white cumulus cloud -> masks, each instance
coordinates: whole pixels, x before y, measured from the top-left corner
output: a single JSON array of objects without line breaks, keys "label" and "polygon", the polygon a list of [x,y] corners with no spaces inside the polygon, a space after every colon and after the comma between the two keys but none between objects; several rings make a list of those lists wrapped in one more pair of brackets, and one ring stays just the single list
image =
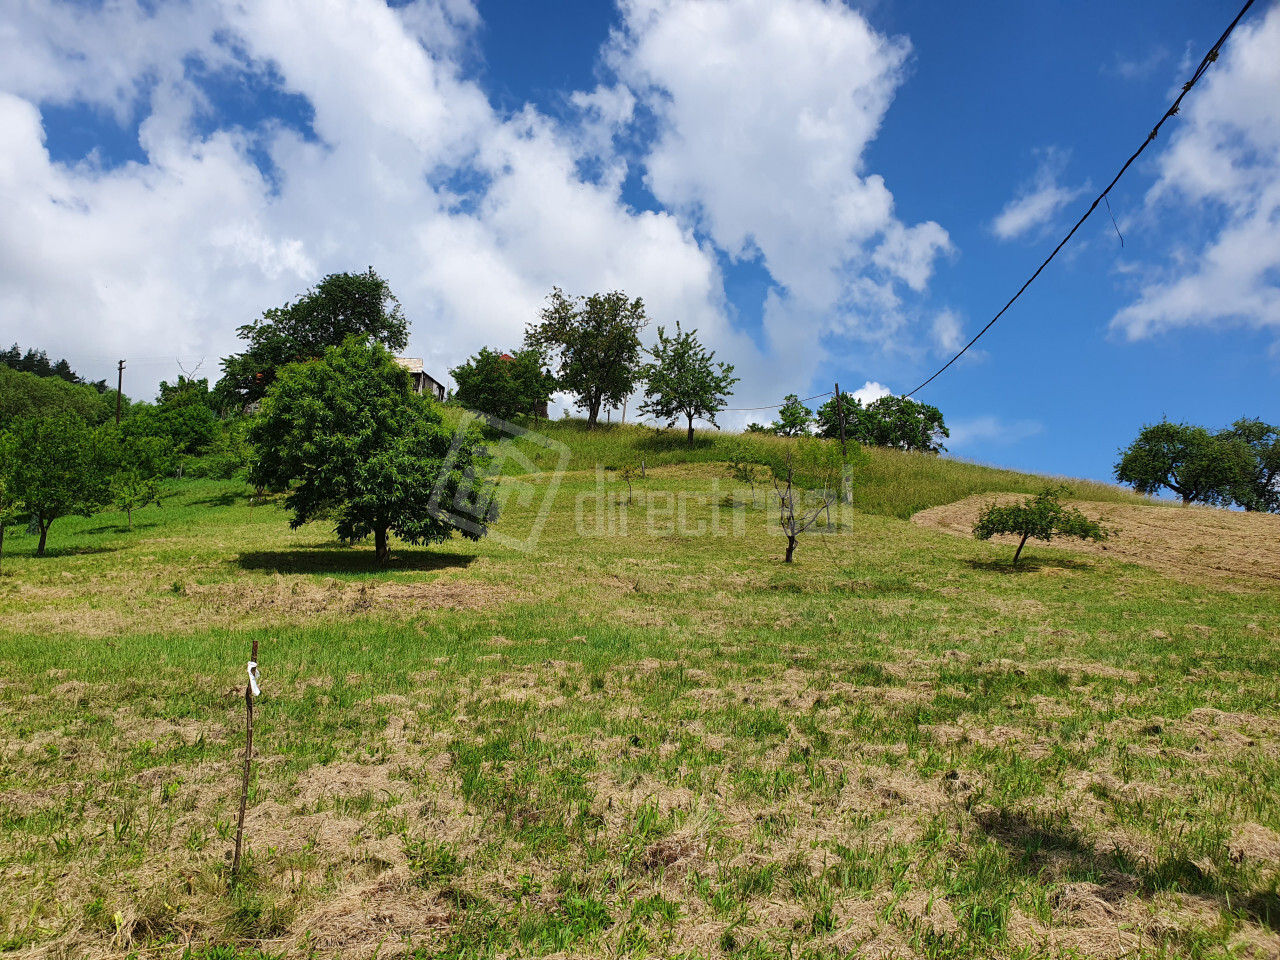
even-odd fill
[{"label": "white cumulus cloud", "polygon": [[1116,313],[1111,325],[1133,340],[1179,327],[1233,325],[1280,328],[1280,55],[1280,6],[1272,5],[1263,18],[1239,26],[1218,60],[1185,101],[1169,147],[1159,158],[1160,177],[1147,196],[1147,206],[1155,215],[1173,218],[1184,231],[1206,212],[1221,225],[1199,239],[1194,233],[1166,267],[1155,269],[1135,302]]},{"label": "white cumulus cloud", "polygon": [[[554,284],[576,294],[617,288],[644,297],[653,322],[691,327],[743,376],[735,404],[771,403],[803,381],[825,356],[822,335],[903,331],[902,297],[918,296],[950,242],[938,223],[900,223],[887,185],[862,161],[901,80],[908,44],[876,34],[860,15],[834,0],[623,0],[620,28],[604,54],[613,76],[592,91],[565,91],[577,114],[559,121],[530,106],[511,114],[496,109],[466,66],[475,56],[481,9],[469,0],[422,0],[392,9],[380,0],[214,0],[156,5],[139,0],[100,4],[14,0],[0,25],[0,317],[10,337],[67,357],[86,374],[105,375],[80,359],[132,358],[128,391],[139,397],[176,367],[144,367],[150,358],[207,356],[204,372],[216,376],[215,359],[239,348],[234,328],[296,296],[327,273],[374,266],[388,280],[412,320],[410,349],[439,377],[482,345],[513,347]],[[46,150],[46,113],[65,104],[89,106],[137,136],[141,162],[57,161]],[[764,307],[769,357],[731,322],[716,251],[760,257],[776,282]],[[284,115],[250,121],[224,114],[205,82],[211,73],[230,83],[271,89],[304,105],[305,124]],[[661,209],[637,211],[622,198],[622,182],[637,162]],[[642,118],[659,132],[630,155],[613,149],[617,132],[643,130]],[[603,160],[584,176],[583,160]]]},{"label": "white cumulus cloud", "polygon": [[882,176],[864,169],[863,152],[876,134],[901,80],[909,43],[877,34],[859,13],[834,0],[620,0],[623,23],[606,57],[609,65],[657,120],[658,134],[643,156],[645,182],[657,199],[733,258],[759,258],[779,286],[765,310],[766,330],[775,349],[787,352],[789,340],[814,341],[822,332],[866,330],[868,318],[899,307],[896,281],[917,292],[925,287],[938,254],[952,249],[946,230],[933,221],[907,226],[894,217],[894,200]]},{"label": "white cumulus cloud", "polygon": [[1068,157],[1061,150],[1049,149],[1044,153],[1033,180],[1022,188],[1014,199],[1010,200],[992,223],[992,230],[999,239],[1010,240],[1021,236],[1049,222],[1057,212],[1088,189],[1088,184],[1078,187],[1061,186],[1058,181],[1064,170]]}]

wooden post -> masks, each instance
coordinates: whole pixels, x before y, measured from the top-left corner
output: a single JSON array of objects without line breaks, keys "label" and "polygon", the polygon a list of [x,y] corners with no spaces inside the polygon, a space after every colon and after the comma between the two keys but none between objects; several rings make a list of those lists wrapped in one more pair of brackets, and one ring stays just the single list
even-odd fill
[{"label": "wooden post", "polygon": [[246,730],[246,743],[243,772],[242,789],[239,806],[239,813],[230,883],[233,888],[238,880],[241,859],[243,832],[251,770],[253,727],[253,688],[252,671],[256,670],[259,642],[255,639],[252,643],[252,651],[250,665],[251,677],[245,688]]},{"label": "wooden post", "polygon": [[[842,452],[842,460],[847,461],[847,452],[845,422],[842,405],[842,399],[838,381],[835,385],[835,394]],[[842,492],[844,503],[851,503],[851,483],[848,473],[847,463],[842,463]]]}]

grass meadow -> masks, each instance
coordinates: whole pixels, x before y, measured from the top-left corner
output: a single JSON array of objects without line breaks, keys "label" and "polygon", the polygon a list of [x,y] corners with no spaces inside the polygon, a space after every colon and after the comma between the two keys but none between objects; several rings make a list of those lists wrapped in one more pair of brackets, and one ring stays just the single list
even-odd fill
[{"label": "grass meadow", "polygon": [[[1034,491],[1043,479],[937,458],[875,452],[833,533],[805,535],[790,566],[764,506],[727,478],[712,435],[689,455],[654,430],[550,424],[548,434],[571,445],[571,462],[552,499],[548,474],[505,479],[505,515],[491,538],[398,550],[388,568],[374,566],[371,546],[341,547],[321,524],[291,532],[279,504],[229,480],[174,483],[163,506],[135,512],[133,533],[115,513],[56,522],[47,559],[34,559],[34,537],[8,536],[0,587],[0,951],[15,957],[735,957],[1277,957],[1280,942],[1280,588],[1244,577],[1204,580],[1102,555],[1030,546],[1015,572],[1008,545],[976,542],[904,521],[913,512],[987,491]],[[245,661],[256,638],[262,675],[242,882],[228,885],[243,749]],[[1072,498],[1116,505],[1138,500],[1109,486],[1072,483]],[[630,494],[611,470],[644,458],[647,475]]]}]

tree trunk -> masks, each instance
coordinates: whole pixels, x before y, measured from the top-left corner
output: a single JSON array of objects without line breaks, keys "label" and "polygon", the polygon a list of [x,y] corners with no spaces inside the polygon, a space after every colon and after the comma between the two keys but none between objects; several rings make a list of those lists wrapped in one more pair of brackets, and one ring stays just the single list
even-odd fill
[{"label": "tree trunk", "polygon": [[1024,534],[1019,544],[1014,556],[1012,565],[1016,566],[1023,548],[1030,534]]},{"label": "tree trunk", "polygon": [[689,448],[693,448],[694,444],[694,434],[693,417],[688,414],[688,444]]},{"label": "tree trunk", "polygon": [[797,541],[797,536],[789,534],[788,537],[788,542],[784,562],[789,564],[793,562],[793,556]]},{"label": "tree trunk", "polygon": [[375,560],[379,563],[386,563],[389,559],[388,532],[386,526],[375,529]]},{"label": "tree trunk", "polygon": [[601,401],[598,397],[589,403],[588,412],[588,418],[587,429],[590,430],[594,429],[597,423],[599,410]]},{"label": "tree trunk", "polygon": [[126,510],[128,521],[128,529],[131,533],[132,529],[132,507],[127,507]]},{"label": "tree trunk", "polygon": [[48,528],[51,522],[49,523],[42,522],[39,524],[40,530],[40,536],[36,556],[43,557],[45,552],[46,541]]}]

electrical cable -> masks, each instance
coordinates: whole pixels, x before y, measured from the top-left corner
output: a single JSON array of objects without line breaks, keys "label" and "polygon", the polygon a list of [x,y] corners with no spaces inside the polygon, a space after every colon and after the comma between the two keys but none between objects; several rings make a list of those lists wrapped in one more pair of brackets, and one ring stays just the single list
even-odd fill
[{"label": "electrical cable", "polygon": [[1204,58],[1189,81],[1184,84],[1178,97],[1152,129],[1143,143],[1125,163],[1121,169],[1039,267],[995,316],[954,356],[931,376],[904,396],[911,396],[921,390],[944,372],[971,348],[1004,314],[1040,274],[1095,210],[1128,169],[1156,137],[1164,122],[1178,113],[1182,101],[1206,71],[1209,65],[1218,59],[1220,49],[1255,1],[1247,0],[1235,18]]},{"label": "electrical cable", "polygon": [[[782,403],[768,406],[745,408],[722,408],[719,412],[743,412],[778,409],[785,405],[786,401]],[[800,400],[801,403],[806,403],[813,400],[835,395],[833,390],[827,392]]]}]

